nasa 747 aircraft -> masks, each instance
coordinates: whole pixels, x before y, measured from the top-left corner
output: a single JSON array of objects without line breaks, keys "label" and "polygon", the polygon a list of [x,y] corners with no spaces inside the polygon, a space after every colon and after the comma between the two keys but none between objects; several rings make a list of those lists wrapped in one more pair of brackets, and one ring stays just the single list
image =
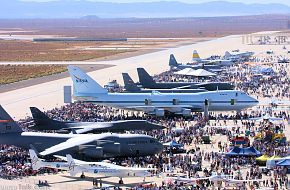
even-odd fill
[{"label": "nasa 747 aircraft", "polygon": [[234,110],[238,111],[257,105],[258,101],[243,92],[234,90],[229,90],[193,93],[161,93],[157,92],[147,93],[108,93],[108,91],[101,86],[89,76],[76,66],[68,66],[69,73],[73,81],[74,92],[73,96],[76,100],[84,102],[91,102],[96,104],[122,108],[131,110],[142,111],[148,114],[159,116],[164,116],[166,112],[187,116],[191,116],[191,111],[203,111],[205,107],[205,104],[208,104],[208,111],[227,111]]}]

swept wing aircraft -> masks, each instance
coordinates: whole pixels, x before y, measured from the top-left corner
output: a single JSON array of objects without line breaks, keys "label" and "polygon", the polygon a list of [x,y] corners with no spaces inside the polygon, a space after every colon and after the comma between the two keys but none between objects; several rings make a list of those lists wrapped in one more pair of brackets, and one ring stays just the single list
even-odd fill
[{"label": "swept wing aircraft", "polygon": [[37,108],[35,107],[30,107],[31,111],[35,125],[36,126],[30,127],[38,131],[47,130],[57,130],[66,132],[66,133],[71,131],[78,134],[87,133],[91,133],[114,132],[121,132],[135,130],[142,130],[147,131],[164,129],[164,127],[160,125],[156,124],[143,120],[123,120],[108,122],[80,122],[60,121],[51,119]]},{"label": "swept wing aircraft", "polygon": [[[126,92],[132,92],[152,93],[153,91],[157,91],[163,93],[191,93],[206,92],[207,90],[196,87],[196,89],[184,89],[180,88],[164,89],[145,89],[138,87],[138,86],[132,79],[129,75],[128,73],[122,73],[123,78],[124,82],[124,86],[126,90]],[[191,87],[193,87],[192,85]]]},{"label": "swept wing aircraft", "polygon": [[192,56],[192,61],[195,62],[207,64],[212,64],[220,66],[230,66],[234,65],[234,62],[232,60],[228,59],[201,59],[197,51],[195,50],[194,49]]},{"label": "swept wing aircraft", "polygon": [[14,145],[20,147],[28,149],[31,148],[37,150],[44,156],[54,154],[62,155],[69,154],[74,155],[74,157],[82,157],[86,159],[94,158],[140,156],[153,155],[162,151],[163,145],[156,139],[148,135],[134,134],[117,134],[113,133],[93,134],[64,134],[50,133],[28,132],[24,132],[20,127],[0,105],[0,144]]},{"label": "swept wing aircraft", "polygon": [[223,68],[219,65],[215,65],[203,63],[202,62],[195,64],[186,64],[178,63],[176,60],[176,59],[173,54],[170,55],[169,64],[170,68],[173,69],[181,70],[187,68],[191,68],[195,70],[199,69],[203,69],[214,72],[217,71],[221,71],[222,69]]},{"label": "swept wing aircraft", "polygon": [[110,93],[79,68],[76,66],[68,66],[68,69],[73,82],[74,90],[74,99],[83,102],[90,102],[92,103],[125,109],[140,111],[150,114],[161,116],[165,116],[165,111],[170,113],[179,114],[187,116],[191,116],[191,111],[203,111],[205,106],[208,106],[208,111],[225,111],[236,110],[238,111],[257,105],[258,101],[245,93],[240,91],[233,90],[192,93],[161,93],[157,92],[151,93]]},{"label": "swept wing aircraft", "polygon": [[234,86],[229,83],[223,82],[213,82],[203,83],[183,82],[155,82],[152,77],[148,74],[144,68],[137,68],[138,76],[139,76],[139,80],[140,86],[141,84],[143,88],[156,89],[184,89],[188,88],[192,89],[203,88],[206,90],[210,91],[223,90],[233,90],[234,88]]}]

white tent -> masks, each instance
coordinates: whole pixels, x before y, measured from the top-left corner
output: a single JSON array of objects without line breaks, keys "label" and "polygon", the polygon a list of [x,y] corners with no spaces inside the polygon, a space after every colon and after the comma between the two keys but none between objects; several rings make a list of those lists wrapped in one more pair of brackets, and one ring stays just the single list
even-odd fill
[{"label": "white tent", "polygon": [[180,71],[174,73],[176,74],[183,75],[191,76],[202,77],[216,76],[216,74],[205,70],[203,69],[194,70],[190,68],[187,68]]},{"label": "white tent", "polygon": [[216,74],[205,70],[203,69],[197,69],[199,70],[194,70],[189,73],[191,76],[203,77],[216,76]]},{"label": "white tent", "polygon": [[194,71],[194,69],[190,68],[186,68],[184,69],[179,71],[174,73],[174,74],[183,75],[189,75],[187,74]]}]

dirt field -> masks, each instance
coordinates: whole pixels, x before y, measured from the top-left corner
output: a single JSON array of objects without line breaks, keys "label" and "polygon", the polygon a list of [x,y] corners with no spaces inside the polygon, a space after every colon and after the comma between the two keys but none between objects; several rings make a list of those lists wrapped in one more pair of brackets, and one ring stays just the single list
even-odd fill
[{"label": "dirt field", "polygon": [[66,71],[66,66],[56,65],[0,65],[0,85],[12,83],[20,81],[29,79],[34,78],[51,75],[59,73]]},{"label": "dirt field", "polygon": [[123,53],[134,50],[100,50],[102,51],[85,50],[75,49],[78,47],[100,46],[103,43],[85,43],[81,42],[77,43],[59,42],[42,42],[38,43],[29,41],[14,41],[0,40],[0,61],[24,61],[22,62],[29,61],[83,61],[103,57]]}]

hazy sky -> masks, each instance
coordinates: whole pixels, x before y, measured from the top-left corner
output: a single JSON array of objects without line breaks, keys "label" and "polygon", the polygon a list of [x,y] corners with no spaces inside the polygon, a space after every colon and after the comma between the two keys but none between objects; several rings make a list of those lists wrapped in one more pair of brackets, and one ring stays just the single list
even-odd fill
[{"label": "hazy sky", "polygon": [[[89,0],[91,1],[108,2],[117,2],[121,3],[128,2],[144,2],[161,1],[177,1],[189,3],[196,3],[209,2],[214,0]],[[227,0],[225,1],[234,2],[252,3],[278,3],[285,4],[290,6],[290,0]],[[69,1],[67,0],[21,0],[24,1]],[[79,0],[77,1],[81,1],[83,0]]]}]

